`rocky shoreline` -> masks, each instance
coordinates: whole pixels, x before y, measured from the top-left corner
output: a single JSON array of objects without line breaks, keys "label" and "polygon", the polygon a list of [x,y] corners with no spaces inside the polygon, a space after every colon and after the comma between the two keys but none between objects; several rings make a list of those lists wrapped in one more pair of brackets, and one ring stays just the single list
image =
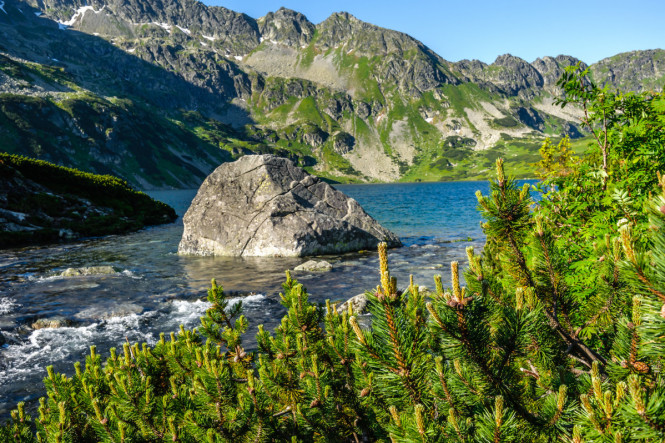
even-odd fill
[{"label": "rocky shoreline", "polygon": [[145,194],[134,190],[125,182],[115,177],[90,174],[23,157],[0,153],[0,249],[4,248],[72,241],[80,238],[132,232],[148,226],[171,222],[177,218],[174,209],[149,197]]}]

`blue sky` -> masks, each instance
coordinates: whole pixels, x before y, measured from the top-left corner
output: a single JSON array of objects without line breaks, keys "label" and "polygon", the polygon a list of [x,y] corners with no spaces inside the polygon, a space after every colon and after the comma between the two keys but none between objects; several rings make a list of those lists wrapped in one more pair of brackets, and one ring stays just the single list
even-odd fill
[{"label": "blue sky", "polygon": [[665,0],[604,1],[592,0],[546,0],[514,1],[488,0],[425,0],[421,1],[373,0],[342,0],[328,1],[306,0],[203,0],[205,4],[221,6],[258,18],[283,6],[304,13],[314,24],[323,21],[333,12],[346,11],[362,20],[384,27],[407,33],[421,41],[447,60],[478,59],[490,64],[498,55],[509,53],[523,58],[530,62],[545,55],[555,56],[561,54],[572,55],[590,64],[617,53],[638,49],[665,48]]}]

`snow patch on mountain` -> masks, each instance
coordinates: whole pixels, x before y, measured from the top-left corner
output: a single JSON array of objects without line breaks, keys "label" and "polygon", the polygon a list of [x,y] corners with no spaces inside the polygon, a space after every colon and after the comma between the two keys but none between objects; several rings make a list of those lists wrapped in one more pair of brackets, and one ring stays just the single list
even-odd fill
[{"label": "snow patch on mountain", "polygon": [[184,33],[188,35],[191,35],[191,31],[189,29],[181,27],[177,25],[176,26],[177,28]]},{"label": "snow patch on mountain", "polygon": [[153,22],[152,24],[156,25],[164,29],[165,29],[170,35],[172,31],[172,27],[171,25],[167,23],[163,23]]},{"label": "snow patch on mountain", "polygon": [[58,22],[60,30],[64,30],[74,25],[78,20],[83,18],[87,12],[87,11],[91,11],[97,14],[101,13],[105,8],[105,4],[99,11],[95,10],[93,6],[84,6],[76,10],[75,14],[74,14],[70,20],[63,22]]}]

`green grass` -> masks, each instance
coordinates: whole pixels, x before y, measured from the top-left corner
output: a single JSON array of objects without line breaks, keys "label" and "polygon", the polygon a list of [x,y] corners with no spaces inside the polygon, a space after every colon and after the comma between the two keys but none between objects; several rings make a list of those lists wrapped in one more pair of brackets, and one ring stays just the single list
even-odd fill
[{"label": "green grass", "polygon": [[508,173],[518,178],[531,178],[535,176],[533,164],[540,159],[538,151],[542,142],[540,139],[527,138],[499,142],[495,147],[481,151],[474,151],[460,144],[444,146],[435,151],[428,151],[418,158],[416,164],[410,168],[401,181],[442,181],[465,180],[484,180],[493,176],[494,172],[493,166],[496,159],[500,157],[507,160],[506,165]]},{"label": "green grass", "polygon": [[322,114],[319,109],[315,98],[310,96],[305,98],[301,100],[299,104],[295,110],[296,117],[304,120],[308,122],[313,123],[319,126],[328,126],[328,121],[323,118]]},{"label": "green grass", "polygon": [[[417,181],[485,180],[493,177],[495,161],[500,157],[506,160],[505,166],[508,174],[518,178],[535,178],[535,165],[540,159],[539,150],[545,138],[539,137],[533,137],[515,138],[508,136],[491,148],[483,151],[473,151],[467,148],[441,148],[434,152],[429,151],[421,155],[400,181],[408,182]],[[591,136],[572,140],[572,148],[576,155],[583,155],[589,151],[589,144],[594,142]],[[553,143],[558,143],[561,138],[553,138]]]},{"label": "green grass", "polygon": [[494,125],[505,128],[515,128],[521,125],[520,124],[520,123],[512,117],[511,116],[507,116],[499,119],[494,119],[492,122]]},{"label": "green grass", "polygon": [[314,60],[314,59],[319,52],[316,46],[316,42],[319,36],[318,30],[315,30],[314,34],[311,39],[309,45],[299,53],[298,57],[298,61],[300,65],[304,68],[310,67]]}]

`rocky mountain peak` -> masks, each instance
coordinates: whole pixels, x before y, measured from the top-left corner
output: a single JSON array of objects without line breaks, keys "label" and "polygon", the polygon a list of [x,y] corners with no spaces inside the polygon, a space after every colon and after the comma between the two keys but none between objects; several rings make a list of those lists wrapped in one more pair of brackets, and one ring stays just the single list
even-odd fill
[{"label": "rocky mountain peak", "polygon": [[544,86],[544,81],[540,72],[533,66],[521,58],[509,54],[505,54],[497,57],[493,63],[489,65],[477,60],[463,60],[454,64],[455,69],[459,71],[468,81],[474,82],[482,85],[489,90],[495,92],[501,91],[508,95],[513,96],[519,95],[528,98],[534,88],[538,88]]},{"label": "rocky mountain peak", "polygon": [[[93,27],[103,35],[121,35],[135,37],[139,27],[147,25],[159,28],[166,34],[179,31],[188,35],[196,34],[204,36],[211,41],[217,41],[221,48],[231,55],[245,55],[260,43],[259,29],[255,20],[248,16],[222,7],[209,7],[197,0],[27,0],[28,4],[45,12],[46,15],[64,24],[90,31],[84,26],[90,17],[94,17]],[[88,8],[92,8],[93,14],[89,13]]]},{"label": "rocky mountain peak", "polygon": [[298,47],[307,45],[311,41],[316,29],[313,23],[308,20],[306,16],[298,12],[282,7],[278,11],[269,13],[265,16],[257,20],[262,39],[281,43],[289,46]]},{"label": "rocky mountain peak", "polygon": [[338,12],[333,14],[317,26],[319,37],[316,42],[322,49],[335,48],[345,44],[347,51],[354,51],[358,55],[368,55],[372,56],[390,54],[402,54],[408,50],[424,48],[424,45],[406,34],[363,22],[347,12]]},{"label": "rocky mountain peak", "polygon": [[665,85],[665,50],[660,49],[641,50],[622,53],[602,60],[591,66],[591,73],[595,81],[600,85],[609,84],[622,89],[635,91],[652,90],[662,91]]},{"label": "rocky mountain peak", "polygon": [[[77,146],[85,146],[95,169],[102,165],[145,186],[185,186],[208,172],[210,165],[251,153],[279,152],[316,171],[361,179],[442,178],[455,165],[482,164],[467,159],[487,148],[507,145],[510,140],[526,137],[538,144],[539,135],[576,134],[577,109],[570,107],[563,111],[555,105],[556,82],[566,66],[579,62],[571,56],[544,57],[531,63],[506,53],[489,65],[475,59],[449,63],[410,35],[369,24],[345,12],[335,13],[316,26],[302,14],[284,7],[257,20],[224,8],[208,6],[196,0],[4,0],[6,15],[0,10],[0,92],[38,97],[35,102],[1,94],[0,119],[5,111],[28,118],[49,114],[48,120],[57,141],[39,150],[52,152],[50,160],[69,159]],[[627,90],[660,89],[665,81],[665,50],[623,53],[591,67],[595,80]],[[36,135],[0,127],[0,138],[23,154]],[[158,176],[153,165],[168,162],[168,177]],[[59,107],[48,100],[75,100],[77,107]],[[123,159],[135,155],[141,167],[125,167]],[[144,102],[150,112],[125,104]],[[156,148],[141,146],[142,139],[150,140]],[[162,122],[138,127],[139,121]],[[39,76],[30,63],[40,63]],[[94,150],[84,144],[93,138]],[[105,98],[122,97],[120,103]]]},{"label": "rocky mountain peak", "polygon": [[[559,55],[555,57],[546,56],[546,57],[536,59],[532,64],[532,65],[540,74],[543,78],[543,83],[545,87],[553,87],[561,76],[565,68],[569,66],[574,65],[580,62],[577,58],[565,55]],[[586,64],[582,63],[583,68],[586,68]]]},{"label": "rocky mountain peak", "polygon": [[341,11],[339,12],[335,12],[330,15],[326,20],[327,21],[340,22],[350,22],[361,23],[361,21],[351,14],[345,11]]},{"label": "rocky mountain peak", "polygon": [[523,59],[509,54],[505,54],[497,57],[494,63],[487,69],[491,76],[491,81],[510,95],[516,95],[521,91],[537,87],[542,87],[544,83],[542,76],[535,68]]}]

